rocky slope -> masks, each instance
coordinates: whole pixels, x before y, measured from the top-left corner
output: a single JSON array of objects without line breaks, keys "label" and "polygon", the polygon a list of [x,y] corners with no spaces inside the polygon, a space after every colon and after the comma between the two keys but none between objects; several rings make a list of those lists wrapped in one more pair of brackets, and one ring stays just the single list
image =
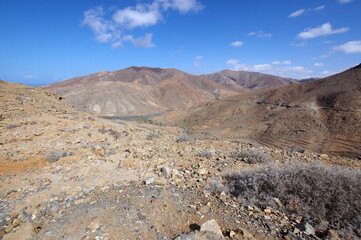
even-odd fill
[{"label": "rocky slope", "polygon": [[[256,169],[264,163],[251,163],[247,160],[234,158],[234,152],[252,149],[267,154],[270,163],[286,164],[292,159],[306,162],[313,160],[321,161],[331,165],[346,165],[357,169],[361,168],[360,162],[342,158],[308,153],[291,152],[266,148],[259,148],[238,142],[232,142],[213,140],[196,140],[187,135],[179,128],[120,121],[116,122],[106,121],[76,110],[55,95],[24,85],[0,82],[1,113],[0,124],[0,239],[191,239],[315,239],[316,233],[312,226],[303,220],[302,216],[277,207],[272,203],[263,207],[254,205],[227,192],[219,192],[211,190],[225,181],[224,177],[226,173],[251,167]],[[326,238],[338,239],[338,233],[331,228],[321,232]]]},{"label": "rocky slope", "polygon": [[157,113],[172,109],[176,109],[187,106],[187,107],[200,102],[205,102],[219,97],[233,95],[240,91],[240,89],[232,90],[208,79],[172,69],[149,68],[143,67],[132,67],[114,72],[100,72],[67,80],[41,87],[41,88],[55,93],[64,98],[78,109],[100,116],[121,116],[144,115]]},{"label": "rocky slope", "polygon": [[283,78],[276,76],[256,72],[238,71],[228,70],[224,70],[216,73],[201,75],[204,77],[214,81],[223,85],[229,87],[236,89],[240,87],[254,90],[259,89],[267,89],[282,86],[289,85],[298,82],[291,79]]},{"label": "rocky slope", "polygon": [[215,136],[236,139],[251,140],[270,147],[287,148],[300,148],[320,152],[361,156],[361,72],[360,65],[356,67],[330,77],[309,82],[266,90],[261,90],[246,94],[235,96],[210,103],[202,104],[193,108],[168,114],[164,117],[167,121],[176,122],[189,129],[200,132],[207,132]]}]

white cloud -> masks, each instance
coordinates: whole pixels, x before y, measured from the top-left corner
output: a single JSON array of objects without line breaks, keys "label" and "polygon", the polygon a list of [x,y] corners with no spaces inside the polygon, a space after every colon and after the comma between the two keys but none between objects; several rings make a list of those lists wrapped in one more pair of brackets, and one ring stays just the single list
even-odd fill
[{"label": "white cloud", "polygon": [[205,57],[201,56],[196,56],[194,60],[194,66],[196,67],[200,67],[201,65],[200,59],[201,60]]},{"label": "white cloud", "polygon": [[125,8],[127,9],[119,10],[113,15],[113,19],[116,23],[121,25],[128,29],[132,29],[136,27],[142,27],[151,26],[157,24],[160,19],[161,19],[161,15],[158,11],[158,9],[137,9]]},{"label": "white cloud", "polygon": [[239,47],[245,44],[244,43],[243,41],[237,41],[233,42],[229,45],[235,47]]},{"label": "white cloud", "polygon": [[288,17],[296,17],[301,15],[305,13],[306,9],[302,9],[298,10],[290,14]]},{"label": "white cloud", "polygon": [[293,63],[289,60],[285,60],[283,61],[275,61],[271,63],[274,65],[282,65],[280,64],[288,65]]},{"label": "white cloud", "polygon": [[203,9],[203,5],[195,0],[158,0],[157,2],[161,3],[165,9],[170,8],[175,9],[183,13],[186,13],[190,11],[197,11]]},{"label": "white cloud", "polygon": [[92,31],[95,36],[97,41],[102,42],[107,42],[113,39],[118,33],[116,30],[115,24],[113,22],[105,20],[103,17],[104,13],[103,8],[99,7],[96,8],[92,9],[91,9],[85,12],[84,13],[84,18],[82,24],[83,25],[88,25]]},{"label": "white cloud", "polygon": [[258,65],[253,65],[253,68],[257,71],[268,70],[272,69],[272,65],[270,64],[256,64]]},{"label": "white cloud", "polygon": [[135,47],[150,48],[154,47],[155,46],[152,42],[152,33],[147,33],[142,37],[138,38],[134,38],[132,35],[128,35],[124,37],[124,41],[130,41]]},{"label": "white cloud", "polygon": [[30,74],[28,75],[23,76],[23,78],[28,80],[31,79],[37,79],[34,75]]},{"label": "white cloud", "polygon": [[238,64],[240,61],[237,59],[229,59],[226,63],[226,64],[233,65]]},{"label": "white cloud", "polygon": [[324,63],[314,63],[314,66],[319,67],[321,67],[325,65]]},{"label": "white cloud", "polygon": [[262,73],[285,77],[296,78],[300,79],[309,77],[313,72],[313,71],[302,66],[296,66],[288,67],[280,66],[280,64],[291,64],[291,61],[287,60],[282,62],[280,61],[275,61],[271,64],[266,63],[264,64],[257,64],[253,65],[247,64],[243,64],[237,59],[231,59],[226,62],[227,65],[230,65],[232,70],[238,71],[242,70],[243,71],[249,71],[262,72]]},{"label": "white cloud", "polygon": [[271,33],[267,33],[263,31],[260,31],[256,32],[250,32],[246,35],[251,36],[255,36],[261,38],[271,38],[272,36],[272,34]]},{"label": "white cloud", "polygon": [[361,53],[361,41],[350,41],[342,45],[335,47],[333,47],[333,50],[340,51],[341,51],[348,54],[353,53]]},{"label": "white cloud", "polygon": [[352,1],[353,0],[339,0],[340,3],[348,3]]},{"label": "white cloud", "polygon": [[311,10],[315,11],[319,11],[322,10],[327,6],[324,5],[322,5],[317,7]]},{"label": "white cloud", "polygon": [[[182,15],[192,11],[196,12],[204,7],[196,0],[154,0],[149,3],[140,3],[133,7],[128,7],[118,10],[112,8],[107,11],[100,7],[90,9],[84,12],[84,18],[81,24],[88,26],[92,31],[95,36],[96,41],[101,42],[111,42],[114,49],[115,48],[124,47],[124,41],[128,41],[137,47],[154,47],[152,40],[152,34],[148,33],[141,37],[137,38],[132,35],[123,33],[139,27],[147,27],[155,25],[162,21],[165,12],[171,9],[180,12]],[[109,13],[109,11],[113,13],[112,17],[108,17],[105,13]]]},{"label": "white cloud", "polygon": [[320,5],[322,6],[319,6],[315,8],[301,9],[291,13],[288,17],[293,18],[291,17],[296,17],[307,14],[308,13],[314,11],[319,11],[323,10],[326,6],[324,5]]},{"label": "white cloud", "polygon": [[350,29],[347,27],[345,27],[337,29],[332,29],[332,25],[330,23],[326,23],[321,26],[314,28],[310,28],[305,30],[305,31],[298,34],[298,38],[305,39],[315,38],[317,37],[329,35],[334,34],[347,32]]}]

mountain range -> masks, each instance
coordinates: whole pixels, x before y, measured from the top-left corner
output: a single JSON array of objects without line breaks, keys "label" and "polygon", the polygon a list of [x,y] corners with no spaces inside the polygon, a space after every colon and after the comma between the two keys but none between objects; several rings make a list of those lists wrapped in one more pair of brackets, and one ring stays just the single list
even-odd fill
[{"label": "mountain range", "polygon": [[295,83],[295,81],[261,73],[225,70],[214,74],[199,76],[193,75],[174,69],[149,68],[145,67],[132,67],[114,72],[105,71],[70,79],[41,87],[42,89],[51,91],[64,98],[80,110],[101,116],[120,116],[143,115],[152,114],[166,111],[170,109],[178,109],[184,107],[189,107],[201,102],[205,102],[228,96],[247,92],[254,89],[262,89],[291,84]]},{"label": "mountain range", "polygon": [[255,91],[199,105],[189,109],[181,110],[166,115],[162,118],[196,132],[208,133],[218,137],[243,140],[253,140],[253,143],[274,147],[291,149],[295,147],[318,152],[324,152],[340,154],[351,154],[361,155],[361,63],[360,65],[338,74],[322,79],[275,88]]}]

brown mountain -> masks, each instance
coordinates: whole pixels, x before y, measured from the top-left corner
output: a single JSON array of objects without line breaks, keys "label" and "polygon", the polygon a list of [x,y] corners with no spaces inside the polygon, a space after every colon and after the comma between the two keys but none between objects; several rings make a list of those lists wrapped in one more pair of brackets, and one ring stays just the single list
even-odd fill
[{"label": "brown mountain", "polygon": [[188,107],[196,103],[209,101],[221,96],[227,96],[239,93],[203,77],[193,75],[174,69],[167,69],[140,67],[131,67],[126,69],[113,72],[109,72],[105,71],[71,79],[41,87],[43,89],[51,91],[63,97],[77,108],[87,112],[102,116],[114,116],[137,115],[151,114],[182,107]]},{"label": "brown mountain", "polygon": [[237,89],[239,86],[250,89],[266,89],[271,88],[288,85],[290,84],[297,83],[297,81],[291,79],[255,72],[240,71],[226,70],[210,74],[202,75],[204,77],[212,80],[225,86]]},{"label": "brown mountain", "polygon": [[242,139],[246,141],[257,142],[267,146],[274,147],[289,148],[296,147],[315,151],[350,155],[355,154],[361,155],[361,64],[346,71],[323,79],[266,90],[261,90],[246,94],[234,96],[195,107],[182,112],[175,112],[167,115],[167,120],[175,122],[195,131],[207,132],[216,136],[234,139]]}]

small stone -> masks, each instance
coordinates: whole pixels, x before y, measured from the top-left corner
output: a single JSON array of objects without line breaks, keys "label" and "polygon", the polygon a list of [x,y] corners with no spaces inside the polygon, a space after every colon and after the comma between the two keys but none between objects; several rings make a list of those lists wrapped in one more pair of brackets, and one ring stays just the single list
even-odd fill
[{"label": "small stone", "polygon": [[167,184],[167,180],[166,179],[162,177],[163,178],[155,178],[153,182],[154,185],[166,185]]},{"label": "small stone", "polygon": [[93,152],[97,154],[97,155],[104,156],[105,154],[105,152],[103,148],[99,145],[93,145],[92,148]]},{"label": "small stone", "polygon": [[3,230],[7,233],[8,233],[12,231],[15,227],[14,225],[10,224]]},{"label": "small stone", "polygon": [[202,224],[201,227],[200,231],[202,232],[205,231],[213,232],[214,233],[218,236],[223,238],[223,235],[221,230],[216,220],[214,219],[212,219]]},{"label": "small stone", "polygon": [[208,170],[204,168],[199,168],[201,169],[198,169],[197,173],[200,175],[204,175],[208,174],[209,171]]},{"label": "small stone", "polygon": [[341,238],[340,238],[335,230],[330,229],[329,231],[328,229],[328,236],[333,240],[341,240]]},{"label": "small stone", "polygon": [[274,199],[274,200],[279,207],[282,207],[283,205],[281,201],[279,200],[281,199],[275,198]]},{"label": "small stone", "polygon": [[146,186],[147,185],[152,184],[154,182],[155,178],[153,177],[149,178],[145,181]]},{"label": "small stone", "polygon": [[304,232],[307,235],[315,235],[315,230],[308,222],[302,221],[302,222],[296,225],[296,229],[300,229],[299,230]]},{"label": "small stone", "polygon": [[269,214],[273,211],[272,210],[271,208],[267,208],[263,210],[265,211],[264,212]]},{"label": "small stone", "polygon": [[87,232],[88,231],[93,231],[97,230],[100,226],[100,224],[98,220],[96,220],[92,222],[86,227]]},{"label": "small stone", "polygon": [[15,231],[16,232],[10,233],[4,237],[4,240],[27,240],[34,239],[35,237],[35,235],[34,228],[32,224],[33,223],[27,222],[23,224]]},{"label": "small stone", "polygon": [[247,208],[249,211],[253,211],[255,209],[251,206],[247,206]]},{"label": "small stone", "polygon": [[164,176],[168,178],[170,176],[171,172],[172,172],[170,168],[166,166],[163,166],[161,169],[162,172]]},{"label": "small stone", "polygon": [[287,240],[298,240],[299,239],[294,233],[290,232],[288,232],[285,236],[284,234],[284,239]]},{"label": "small stone", "polygon": [[242,235],[244,239],[255,240],[257,239],[249,232],[249,231],[245,229],[241,229]]}]

